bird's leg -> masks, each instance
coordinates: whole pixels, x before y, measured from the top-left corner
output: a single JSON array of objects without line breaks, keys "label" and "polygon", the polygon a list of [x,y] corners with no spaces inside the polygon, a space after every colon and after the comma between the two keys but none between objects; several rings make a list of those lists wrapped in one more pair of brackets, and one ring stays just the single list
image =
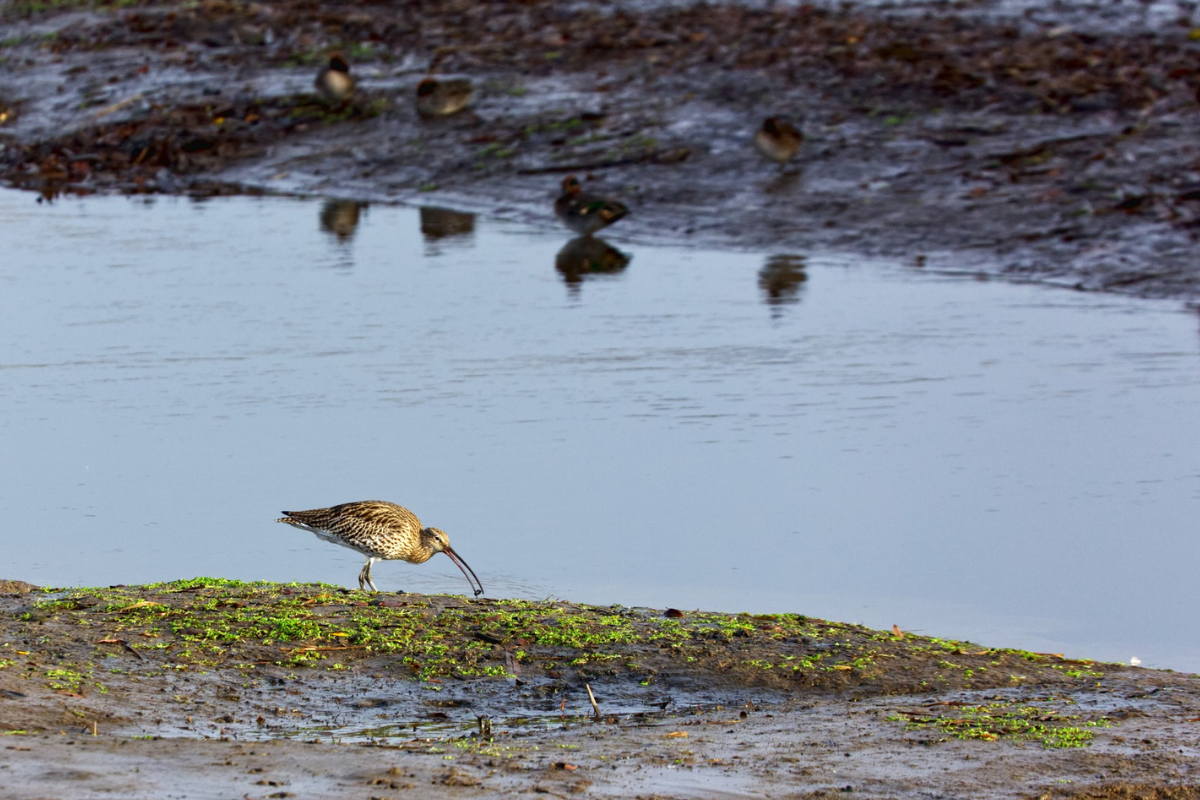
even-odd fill
[{"label": "bird's leg", "polygon": [[371,583],[370,570],[374,559],[368,558],[358,577],[360,591],[365,591],[367,583],[370,583],[373,589],[375,588],[373,583]]},{"label": "bird's leg", "polygon": [[371,587],[372,591],[378,591],[378,590],[371,577],[371,569],[373,564],[377,559],[369,557],[359,577],[360,589],[364,589],[364,582]]}]

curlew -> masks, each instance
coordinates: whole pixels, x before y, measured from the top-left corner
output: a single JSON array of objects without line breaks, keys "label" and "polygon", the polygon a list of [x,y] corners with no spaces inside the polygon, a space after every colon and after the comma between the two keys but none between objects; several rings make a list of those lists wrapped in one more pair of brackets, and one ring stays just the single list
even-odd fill
[{"label": "curlew", "polygon": [[285,517],[277,520],[313,533],[322,539],[354,550],[366,556],[367,560],[358,578],[360,589],[370,586],[372,590],[378,591],[371,578],[371,567],[377,561],[398,559],[417,564],[427,562],[435,553],[444,552],[466,576],[476,597],[483,593],[483,588],[474,572],[451,547],[446,533],[438,528],[423,527],[418,517],[406,508],[385,501],[363,501],[342,504],[331,507],[304,511],[284,511]]},{"label": "curlew", "polygon": [[569,175],[562,181],[562,193],[556,200],[554,206],[556,215],[570,228],[581,235],[588,236],[600,229],[614,223],[628,214],[628,208],[617,201],[585,194],[579,181],[574,175]]}]

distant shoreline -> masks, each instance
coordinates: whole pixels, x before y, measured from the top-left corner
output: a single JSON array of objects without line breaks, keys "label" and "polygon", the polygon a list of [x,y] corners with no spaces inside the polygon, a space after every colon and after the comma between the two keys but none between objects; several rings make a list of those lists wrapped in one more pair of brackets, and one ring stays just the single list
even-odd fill
[{"label": "distant shoreline", "polygon": [[[612,232],[622,238],[787,252],[829,250],[886,256],[922,269],[1193,301],[1200,297],[1194,231],[1200,220],[1200,181],[1189,144],[1200,138],[1200,114],[1193,82],[1200,60],[1188,19],[1156,29],[1125,6],[1016,9],[1003,4],[911,5],[896,9],[685,4],[554,10],[547,4],[427,5],[417,14],[383,5],[314,7],[282,1],[264,5],[89,4],[89,10],[15,2],[0,15],[1,52],[20,78],[0,90],[0,176],[9,184],[41,192],[211,194],[267,192],[444,205],[558,227],[550,208],[562,176],[572,171],[633,210]],[[473,78],[477,87],[472,109],[442,120],[422,121],[412,105],[416,85],[429,68]],[[781,169],[753,152],[752,136],[768,115],[786,115],[801,124],[806,140],[793,164]],[[313,75],[334,49],[344,50],[360,87],[352,103],[331,108],[313,95]]]}]

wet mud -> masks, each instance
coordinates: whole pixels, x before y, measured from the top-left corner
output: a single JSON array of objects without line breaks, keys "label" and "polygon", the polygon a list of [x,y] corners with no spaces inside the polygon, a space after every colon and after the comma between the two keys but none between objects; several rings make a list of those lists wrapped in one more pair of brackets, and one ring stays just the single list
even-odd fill
[{"label": "wet mud", "polygon": [[[669,240],[800,253],[831,248],[904,258],[915,267],[1050,282],[1067,286],[1194,299],[1200,290],[1194,255],[1200,199],[1199,28],[1188,3],[1164,10],[1133,2],[1028,8],[991,2],[860,7],[655,4],[439,3],[349,4],[327,2],[47,3],[25,0],[0,10],[0,58],[10,79],[0,90],[0,171],[7,182],[53,195],[59,191],[320,193],[363,201],[403,201],[459,208],[556,225],[550,207],[564,173],[586,175],[589,191],[619,199],[633,210],[613,231],[625,240]],[[470,77],[477,88],[470,109],[445,119],[425,120],[414,109],[415,85],[429,72]],[[806,135],[799,156],[783,168],[758,156],[751,141],[768,114],[792,118]],[[333,49],[345,52],[360,87],[351,104],[322,103],[313,93],[312,78]]]},{"label": "wet mud", "polygon": [[[782,302],[803,289],[803,252],[831,248],[906,258],[915,267],[1195,300],[1200,291],[1194,254],[1200,198],[1200,39],[1188,5],[1152,26],[1138,16],[1141,3],[1066,6],[1021,14],[991,3],[881,7],[505,3],[46,3],[21,0],[0,7],[0,176],[50,200],[62,192],[327,194],[322,228],[349,237],[366,201],[416,202],[556,225],[550,205],[569,171],[633,209],[602,242],[565,244],[556,265],[568,280],[631,268],[624,241],[655,240],[788,251],[759,274],[762,289]],[[407,595],[369,595],[327,587],[198,581],[49,593],[9,581],[0,590],[0,797],[451,797],[530,793],[566,797],[883,797],[1194,798],[1199,794],[1200,692],[1194,677],[881,631],[784,614],[761,617]],[[471,77],[477,87],[471,109],[443,120],[423,120],[412,105],[416,85],[428,71]],[[765,115],[794,119],[806,134],[799,156],[783,168],[757,156],[751,141]],[[345,51],[361,88],[352,103],[330,104],[312,94],[315,71],[333,49]],[[430,207],[421,227],[447,238],[470,230],[462,216]]]},{"label": "wet mud", "polygon": [[0,588],[0,690],[0,796],[20,798],[72,796],[305,797],[495,796],[530,792],[569,797],[816,797],[852,793],[872,797],[1013,797],[1193,797],[1200,779],[1200,681],[1188,676],[864,628],[787,614],[754,616],[443,596],[372,594],[325,585],[285,585],[196,579],[149,586],[46,590],[14,583]]}]

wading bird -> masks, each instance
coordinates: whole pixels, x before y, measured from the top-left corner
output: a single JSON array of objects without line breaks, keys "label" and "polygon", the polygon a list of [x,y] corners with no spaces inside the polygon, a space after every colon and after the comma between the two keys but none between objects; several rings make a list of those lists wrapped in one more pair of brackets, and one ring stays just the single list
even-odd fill
[{"label": "wading bird", "polygon": [[284,511],[285,517],[277,520],[313,533],[322,539],[354,550],[366,556],[367,560],[359,576],[360,589],[370,588],[378,591],[371,578],[371,567],[376,561],[397,559],[416,564],[427,562],[435,553],[444,552],[466,576],[476,597],[483,593],[483,588],[474,572],[451,547],[446,533],[438,528],[423,527],[418,517],[406,508],[385,501],[361,501],[305,511]]}]

